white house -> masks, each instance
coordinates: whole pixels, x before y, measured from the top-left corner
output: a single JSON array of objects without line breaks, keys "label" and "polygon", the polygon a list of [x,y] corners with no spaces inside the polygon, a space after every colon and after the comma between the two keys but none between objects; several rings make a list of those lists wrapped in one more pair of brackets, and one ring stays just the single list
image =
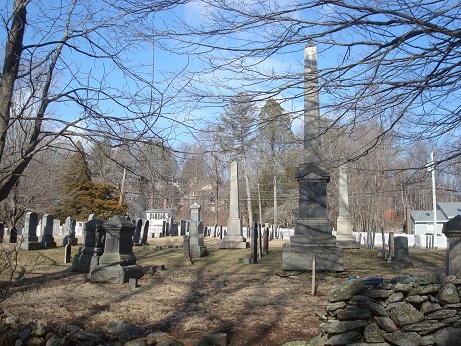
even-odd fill
[{"label": "white house", "polygon": [[[411,218],[413,234],[415,235],[424,236],[427,234],[434,235],[434,217],[433,210],[414,210],[410,212]],[[439,235],[443,235],[442,232],[443,225],[450,219],[461,213],[461,202],[437,202],[436,219],[436,233]]]}]

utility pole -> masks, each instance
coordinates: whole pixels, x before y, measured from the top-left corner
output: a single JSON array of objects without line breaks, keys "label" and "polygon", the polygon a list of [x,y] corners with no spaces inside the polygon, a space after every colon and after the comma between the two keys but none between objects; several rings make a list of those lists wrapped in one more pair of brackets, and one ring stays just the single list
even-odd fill
[{"label": "utility pole", "polygon": [[433,249],[435,246],[435,238],[437,234],[437,212],[436,214],[437,209],[436,204],[437,204],[436,199],[436,193],[435,176],[434,155],[433,151],[432,153],[431,151],[431,166],[430,166],[432,182],[432,192],[433,208],[433,212],[434,234],[433,238],[432,247]]},{"label": "utility pole", "polygon": [[274,206],[274,212],[273,221],[274,227],[277,227],[277,211],[278,213],[277,206],[277,179],[275,175],[274,174],[273,180],[274,178],[274,202],[273,200]]}]

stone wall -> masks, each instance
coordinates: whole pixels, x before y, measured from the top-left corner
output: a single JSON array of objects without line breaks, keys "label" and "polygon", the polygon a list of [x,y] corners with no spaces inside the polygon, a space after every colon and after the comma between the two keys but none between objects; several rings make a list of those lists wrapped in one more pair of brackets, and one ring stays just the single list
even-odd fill
[{"label": "stone wall", "polygon": [[352,279],[328,292],[328,302],[321,326],[326,338],[325,345],[365,345],[369,344],[380,345],[461,345],[461,305],[460,301],[461,281],[461,276],[451,276],[440,278],[433,276],[415,277],[396,278],[392,280],[378,280],[373,284],[366,284],[371,281]]}]

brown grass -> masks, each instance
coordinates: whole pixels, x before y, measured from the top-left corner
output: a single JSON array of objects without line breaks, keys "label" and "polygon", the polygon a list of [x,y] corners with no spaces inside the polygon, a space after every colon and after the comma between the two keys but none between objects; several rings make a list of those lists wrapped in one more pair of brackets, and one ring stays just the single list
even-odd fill
[{"label": "brown grass", "polygon": [[[279,345],[292,340],[308,340],[319,333],[319,320],[316,314],[323,311],[328,290],[346,279],[348,275],[363,276],[382,276],[388,278],[419,273],[444,273],[445,250],[411,250],[412,268],[394,270],[371,249],[345,250],[345,273],[319,273],[317,296],[311,296],[311,277],[309,273],[289,274],[281,270],[281,255],[283,240],[270,241],[270,254],[258,260],[258,264],[246,265],[239,263],[239,259],[250,255],[250,250],[218,250],[218,239],[206,238],[206,244],[210,253],[208,257],[194,259],[193,265],[185,266],[181,248],[168,248],[167,245],[182,245],[181,236],[149,240],[149,245],[133,247],[139,265],[145,266],[165,264],[166,270],[146,275],[140,279],[138,288],[130,289],[129,285],[91,283],[88,275],[72,273],[70,264],[64,264],[64,248],[30,251],[20,251],[20,272],[25,275],[9,298],[1,304],[7,314],[16,316],[25,321],[38,321],[43,323],[70,324],[87,329],[103,328],[110,320],[119,319],[136,324],[148,332],[159,330],[167,332],[174,337],[196,337],[207,331],[226,331],[231,345]],[[216,281],[224,281],[224,287],[216,289]],[[39,263],[29,272],[38,255]],[[156,250],[156,245],[162,245],[164,249]],[[79,247],[73,247],[72,252],[76,252]],[[62,239],[56,239],[59,245]]]}]

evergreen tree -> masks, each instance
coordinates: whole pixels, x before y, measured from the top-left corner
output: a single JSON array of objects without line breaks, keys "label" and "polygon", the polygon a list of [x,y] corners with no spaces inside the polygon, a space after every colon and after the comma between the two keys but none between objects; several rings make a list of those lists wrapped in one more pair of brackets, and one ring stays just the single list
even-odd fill
[{"label": "evergreen tree", "polygon": [[125,214],[127,209],[127,203],[119,204],[117,188],[109,184],[98,183],[91,181],[91,173],[88,167],[85,157],[85,153],[80,142],[76,142],[77,151],[70,157],[67,168],[63,176],[62,185],[62,190],[66,197],[61,206],[54,213],[57,218],[64,219],[71,215],[78,220],[86,220],[90,214],[95,213],[99,219],[104,220],[109,218],[114,215]]}]

